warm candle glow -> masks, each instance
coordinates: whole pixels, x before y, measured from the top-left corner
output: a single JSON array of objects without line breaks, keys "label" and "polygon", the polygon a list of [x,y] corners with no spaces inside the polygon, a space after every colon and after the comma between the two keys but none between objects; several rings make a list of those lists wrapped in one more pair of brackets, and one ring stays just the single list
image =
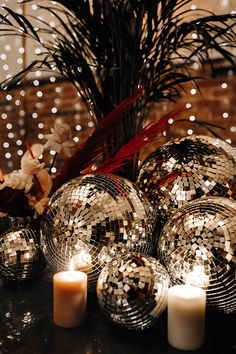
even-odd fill
[{"label": "warm candle glow", "polygon": [[73,276],[74,268],[74,264],[73,260],[71,260],[69,266],[69,279],[71,280]]},{"label": "warm candle glow", "polygon": [[206,275],[205,272],[204,266],[199,265],[195,265],[194,267],[193,265],[193,271],[186,274],[185,280],[185,284],[187,285],[191,285],[196,286],[202,288],[207,288],[209,285],[209,276]]},{"label": "warm candle glow", "polygon": [[198,349],[203,345],[205,336],[205,316],[206,294],[204,290],[198,287],[187,285],[177,285],[170,288],[168,292],[168,341],[174,348],[185,350],[194,350]]},{"label": "warm candle glow", "polygon": [[84,320],[86,315],[87,299],[87,276],[84,272],[74,271],[74,263],[75,262],[71,261],[69,267],[69,271],[60,272],[54,275],[53,279],[54,311],[54,323],[59,326],[64,327],[75,327],[81,324]]},{"label": "warm candle glow", "polygon": [[72,260],[70,261],[72,262],[74,267],[77,269],[86,273],[88,273],[92,271],[92,258],[88,251],[87,251],[83,249],[79,250],[77,254],[73,256]]}]

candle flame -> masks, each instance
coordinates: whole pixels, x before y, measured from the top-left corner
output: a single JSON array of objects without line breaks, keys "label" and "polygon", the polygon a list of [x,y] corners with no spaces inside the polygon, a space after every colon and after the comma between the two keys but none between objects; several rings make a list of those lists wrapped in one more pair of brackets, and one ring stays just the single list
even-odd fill
[{"label": "candle flame", "polygon": [[72,260],[75,267],[77,269],[86,273],[90,272],[92,268],[92,258],[88,251],[84,249],[80,248],[77,253],[73,256]]},{"label": "candle flame", "polygon": [[71,260],[69,266],[69,276],[72,277],[74,269],[74,264],[73,260]]},{"label": "candle flame", "polygon": [[204,288],[208,287],[209,283],[209,278],[205,273],[205,271],[204,266],[200,265],[197,265],[193,266],[193,271],[187,274],[186,273],[185,281],[185,285],[192,285]]}]

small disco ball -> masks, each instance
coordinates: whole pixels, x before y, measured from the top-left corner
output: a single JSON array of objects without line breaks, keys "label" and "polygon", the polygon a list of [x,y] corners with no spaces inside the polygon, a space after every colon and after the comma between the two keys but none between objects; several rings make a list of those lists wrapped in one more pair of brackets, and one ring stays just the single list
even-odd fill
[{"label": "small disco ball", "polygon": [[137,184],[157,209],[157,219],[156,232],[159,234],[165,223],[176,209],[195,199],[206,196],[216,196],[232,198],[236,198],[236,149],[222,140],[204,136],[197,136],[194,135],[176,139],[165,144],[149,155],[140,168],[137,180]]},{"label": "small disco ball", "polygon": [[139,330],[144,330],[155,324],[158,318],[165,309],[167,304],[167,295],[169,284],[169,276],[165,269],[155,258],[137,253],[129,253],[113,259],[110,263],[105,266],[101,272],[97,284],[97,291],[98,301],[102,311],[107,318],[115,324],[128,329]]},{"label": "small disco ball", "polygon": [[165,266],[170,276],[173,285],[187,283],[205,288],[207,295],[207,304],[209,309],[217,310],[224,313],[232,313],[236,311],[236,281],[235,277],[236,253],[236,202],[226,198],[216,197],[210,197],[194,201],[187,204],[174,213],[164,227],[160,236],[158,247],[158,252],[161,261]]},{"label": "small disco ball", "polygon": [[154,214],[152,206],[135,184],[123,178],[110,174],[103,174],[99,173],[78,177],[65,184],[53,195],[41,221],[41,230],[43,251],[49,264],[56,271],[68,269],[71,259],[76,269],[84,271],[88,274],[88,284],[90,288],[95,287],[97,279],[103,266],[118,252],[129,251],[135,251],[149,254],[153,253],[153,246],[152,233],[154,221]]},{"label": "small disco ball", "polygon": [[27,281],[32,279],[39,274],[40,271],[44,268],[46,263],[38,242],[36,234],[32,229],[25,227],[18,227],[20,228],[11,229],[0,235],[0,274],[5,280],[18,282]]},{"label": "small disco ball", "polygon": [[25,227],[33,229],[36,233],[38,232],[39,228],[39,223],[38,219],[31,216],[12,216],[6,215],[8,216],[1,216],[0,219],[0,234],[4,233],[2,232],[10,231],[11,229],[15,229],[21,227]]}]

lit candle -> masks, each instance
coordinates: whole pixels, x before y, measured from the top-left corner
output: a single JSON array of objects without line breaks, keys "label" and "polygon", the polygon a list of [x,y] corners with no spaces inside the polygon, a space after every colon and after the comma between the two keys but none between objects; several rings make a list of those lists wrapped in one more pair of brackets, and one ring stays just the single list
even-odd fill
[{"label": "lit candle", "polygon": [[87,276],[85,273],[71,270],[69,271],[60,272],[54,275],[53,280],[53,315],[54,323],[59,326],[68,328],[75,327],[81,324],[84,320],[86,316],[87,300]]},{"label": "lit candle", "polygon": [[204,344],[205,334],[205,318],[206,296],[205,291],[199,287],[187,285],[178,285],[171,287],[168,291],[168,340],[169,344],[178,349],[185,350],[197,350]]}]

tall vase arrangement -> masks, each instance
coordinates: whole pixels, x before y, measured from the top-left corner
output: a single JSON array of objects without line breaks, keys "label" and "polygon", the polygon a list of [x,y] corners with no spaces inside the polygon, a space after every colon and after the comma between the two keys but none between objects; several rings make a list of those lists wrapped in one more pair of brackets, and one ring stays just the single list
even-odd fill
[{"label": "tall vase arrangement", "polygon": [[[222,57],[234,66],[234,57],[231,50],[235,45],[235,14],[216,15],[210,12],[202,10],[191,11],[191,0],[170,0],[166,1],[132,0],[96,0],[86,1],[59,0],[52,3],[45,0],[38,2],[37,16],[26,17],[5,7],[1,19],[1,35],[10,35],[25,36],[31,38],[43,48],[37,59],[28,65],[25,69],[3,83],[4,88],[9,90],[19,84],[28,73],[39,69],[52,70],[73,83],[82,99],[86,104],[95,124],[95,130],[115,108],[142,86],[144,90],[122,114],[122,118],[112,125],[108,131],[99,142],[101,147],[95,151],[103,161],[114,156],[119,150],[140,132],[147,122],[147,111],[153,103],[165,100],[174,100],[182,93],[184,83],[198,80],[192,73],[192,64],[208,62],[213,66],[213,52]],[[137,150],[132,160],[127,161],[119,173],[132,180],[136,177],[139,158]],[[72,177],[78,176],[85,166],[77,161],[75,152],[74,163],[69,165],[67,171],[63,170],[63,180],[58,181],[58,186]],[[54,17],[57,25],[52,27],[38,16],[41,11],[45,11]]]}]

